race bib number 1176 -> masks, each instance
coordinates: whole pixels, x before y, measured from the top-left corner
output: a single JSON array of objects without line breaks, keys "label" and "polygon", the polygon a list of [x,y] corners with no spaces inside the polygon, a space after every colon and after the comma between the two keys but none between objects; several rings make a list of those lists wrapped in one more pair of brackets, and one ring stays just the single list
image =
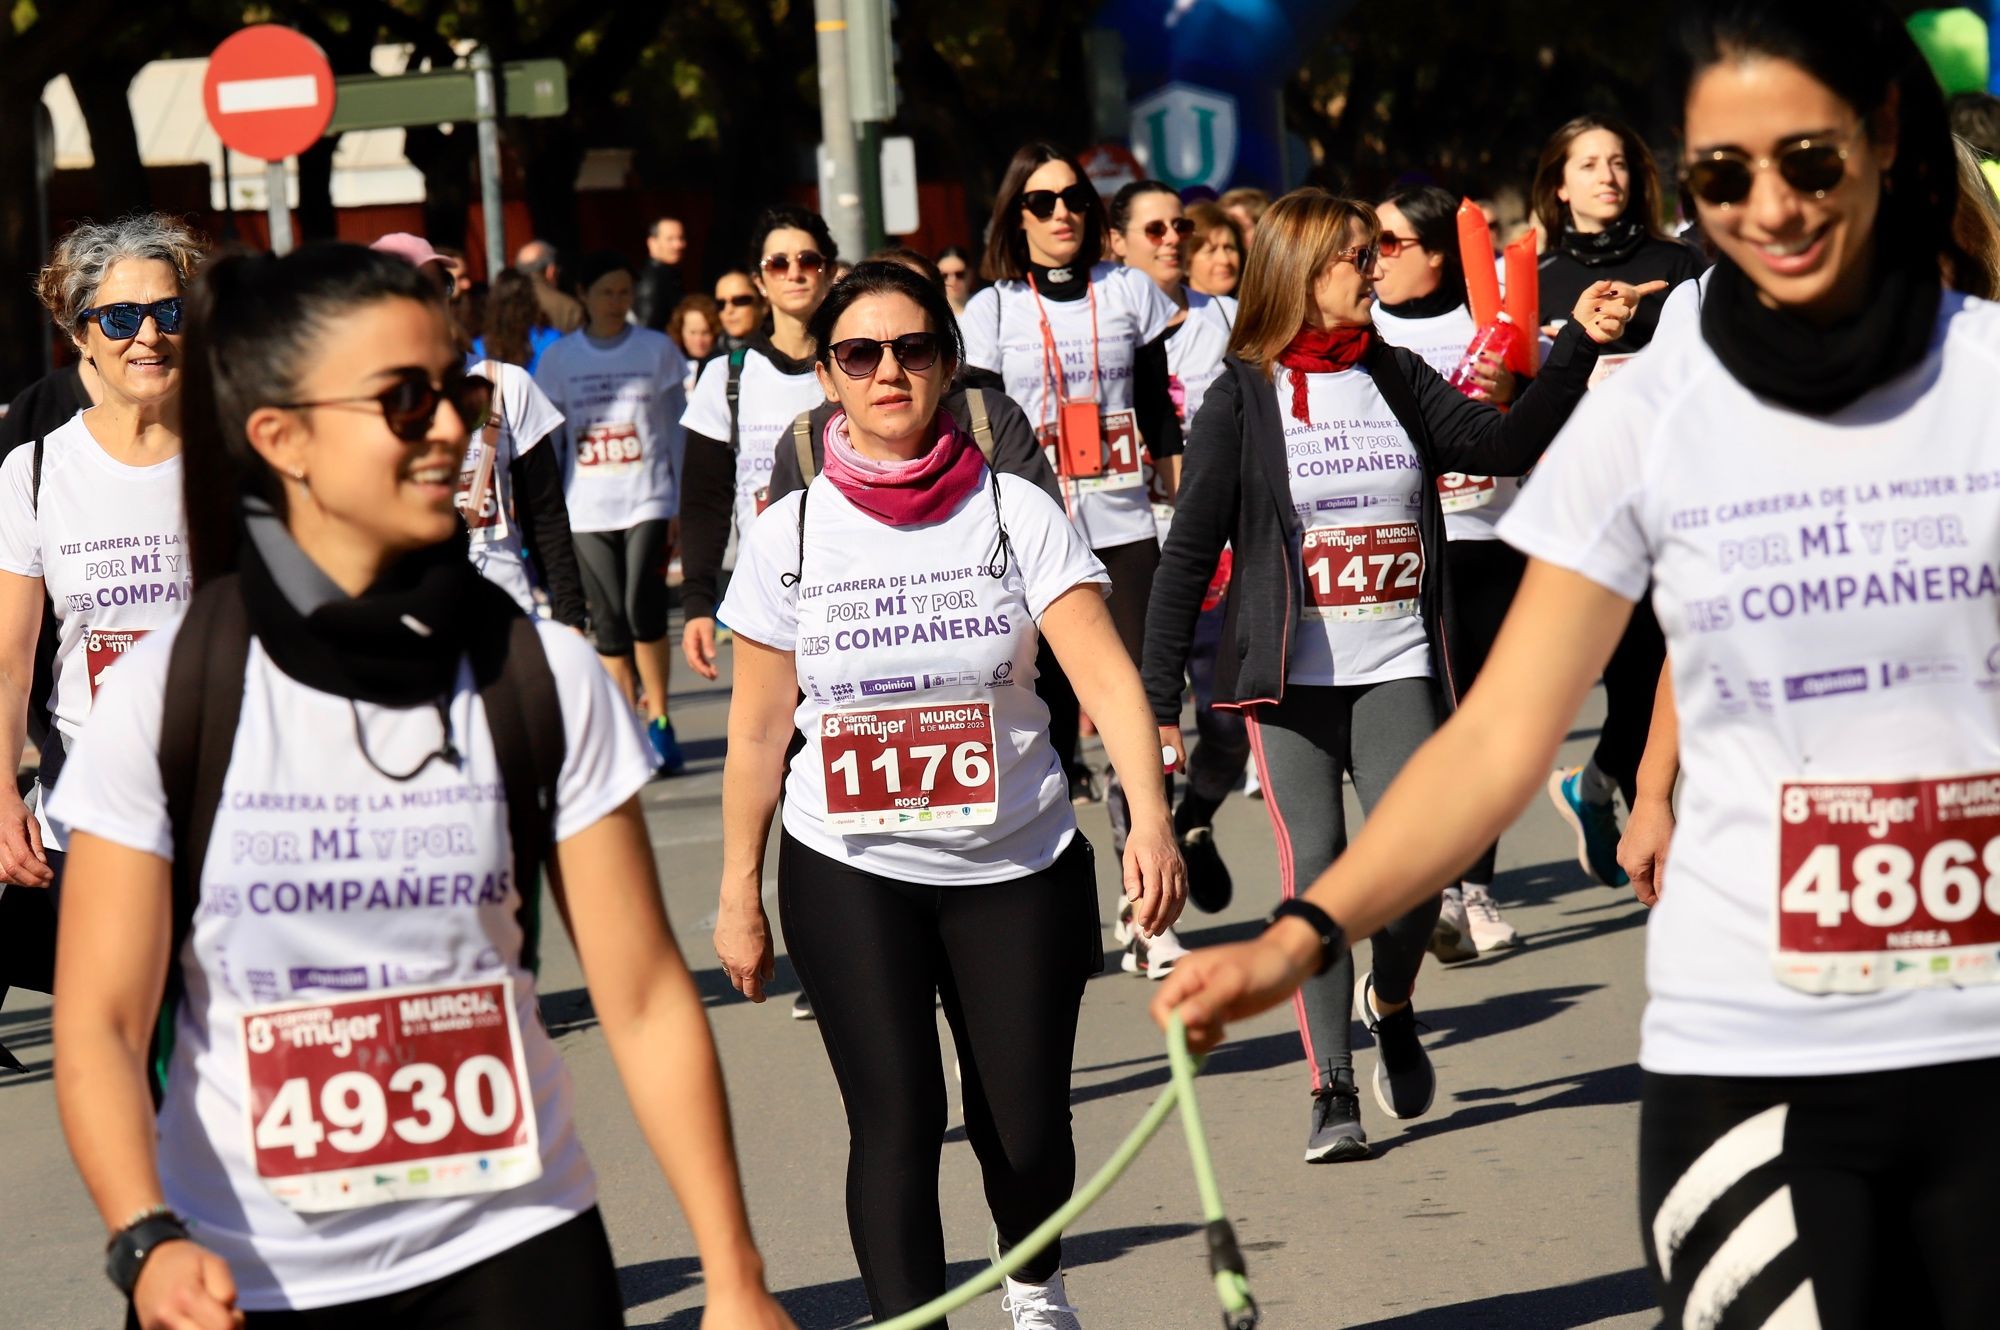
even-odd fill
[{"label": "race bib number 1176", "polygon": [[1774,971],[1781,983],[1808,993],[1869,992],[1892,988],[1988,983],[2000,978],[2000,772],[1889,782],[1797,782],[1780,785]]}]

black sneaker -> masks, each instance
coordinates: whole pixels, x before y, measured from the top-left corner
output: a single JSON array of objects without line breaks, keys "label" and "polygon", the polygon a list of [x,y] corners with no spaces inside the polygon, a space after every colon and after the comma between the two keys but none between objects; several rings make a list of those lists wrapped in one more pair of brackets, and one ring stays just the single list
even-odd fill
[{"label": "black sneaker", "polygon": [[1324,1089],[1314,1092],[1310,1134],[1304,1157],[1307,1163],[1336,1162],[1366,1157],[1370,1153],[1366,1136],[1359,1119],[1357,1090],[1352,1069],[1342,1068],[1333,1072]]},{"label": "black sneaker", "polygon": [[1387,1017],[1378,1016],[1372,1003],[1372,970],[1362,975],[1357,984],[1355,999],[1364,1027],[1374,1036],[1379,1054],[1373,1081],[1375,1096],[1384,1112],[1400,1120],[1416,1118],[1427,1112],[1434,1098],[1436,1083],[1434,1069],[1418,1038],[1419,1027],[1412,1004]]},{"label": "black sneaker", "polygon": [[1100,778],[1086,765],[1080,765],[1069,777],[1070,796],[1073,805],[1080,807],[1101,802],[1104,798],[1104,789]]},{"label": "black sneaker", "polygon": [[1180,844],[1185,866],[1189,898],[1202,911],[1213,914],[1225,909],[1230,903],[1233,893],[1233,879],[1215,845],[1212,827],[1203,825],[1191,828],[1181,834]]}]

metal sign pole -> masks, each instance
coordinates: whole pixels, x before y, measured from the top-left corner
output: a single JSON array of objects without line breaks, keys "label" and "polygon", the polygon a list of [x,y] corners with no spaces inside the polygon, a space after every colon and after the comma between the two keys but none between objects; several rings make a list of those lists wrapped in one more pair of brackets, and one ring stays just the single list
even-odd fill
[{"label": "metal sign pole", "polygon": [[287,173],[284,161],[267,161],[265,168],[267,199],[267,212],[271,241],[271,252],[280,256],[290,253],[293,248],[293,232],[288,197]]},{"label": "metal sign pole", "polygon": [[484,226],[487,279],[490,284],[504,268],[504,221],[495,82],[491,52],[483,46],[473,52],[470,63],[474,72],[478,157],[481,182],[481,201]]}]

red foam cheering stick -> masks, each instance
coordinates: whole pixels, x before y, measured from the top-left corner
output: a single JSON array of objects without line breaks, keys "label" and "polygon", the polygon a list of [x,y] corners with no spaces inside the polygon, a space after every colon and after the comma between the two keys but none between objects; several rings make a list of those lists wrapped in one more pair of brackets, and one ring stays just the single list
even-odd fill
[{"label": "red foam cheering stick", "polygon": [[1520,353],[1519,363],[1509,356],[1509,367],[1517,374],[1533,375],[1537,367],[1539,346],[1537,321],[1539,311],[1538,264],[1534,234],[1530,230],[1505,247],[1504,266],[1506,278],[1504,312],[1522,335],[1516,343]]},{"label": "red foam cheering stick", "polygon": [[1457,224],[1469,309],[1474,323],[1482,329],[1495,322],[1502,308],[1490,228],[1483,211],[1470,199],[1464,199],[1457,213]]}]

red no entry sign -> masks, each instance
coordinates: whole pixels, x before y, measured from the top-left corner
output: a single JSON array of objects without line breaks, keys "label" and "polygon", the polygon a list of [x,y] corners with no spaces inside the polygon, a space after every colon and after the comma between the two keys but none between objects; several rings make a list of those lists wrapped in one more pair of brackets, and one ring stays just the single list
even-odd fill
[{"label": "red no entry sign", "polygon": [[222,42],[211,55],[202,89],[207,118],[225,145],[239,153],[276,162],[304,151],[324,136],[336,105],[332,68],[318,45],[294,30],[267,23],[240,30]]}]

